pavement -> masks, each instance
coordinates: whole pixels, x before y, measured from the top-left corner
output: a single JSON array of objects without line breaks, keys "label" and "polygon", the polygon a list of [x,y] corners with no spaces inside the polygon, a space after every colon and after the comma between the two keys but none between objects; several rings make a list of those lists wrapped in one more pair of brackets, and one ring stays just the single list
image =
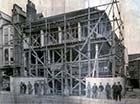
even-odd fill
[{"label": "pavement", "polygon": [[121,102],[113,100],[99,99],[95,99],[87,98],[83,96],[84,97],[74,96],[62,96],[64,97],[60,96],[44,96],[28,95],[14,95],[10,93],[6,92],[1,93],[0,96],[0,104],[140,104],[140,89],[135,89],[132,91],[128,91],[125,96],[126,97],[123,97]]},{"label": "pavement", "polygon": [[127,99],[131,98],[136,99],[140,99],[140,89],[133,89],[133,91],[127,91],[125,97],[125,98],[129,98]]}]

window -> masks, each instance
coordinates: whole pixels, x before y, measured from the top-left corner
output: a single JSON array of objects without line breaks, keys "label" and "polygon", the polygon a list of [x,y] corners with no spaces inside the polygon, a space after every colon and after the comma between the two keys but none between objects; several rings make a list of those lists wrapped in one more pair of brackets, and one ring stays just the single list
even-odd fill
[{"label": "window", "polygon": [[10,41],[9,39],[11,46],[13,43],[13,41],[14,29],[11,25],[10,27]]},{"label": "window", "polygon": [[10,34],[10,43],[12,46],[13,42],[13,34]]},{"label": "window", "polygon": [[8,44],[8,28],[5,28],[4,31],[4,43],[5,45]]},{"label": "window", "polygon": [[8,64],[9,58],[9,53],[7,48],[6,50],[5,48],[4,53],[5,64]]},{"label": "window", "polygon": [[4,27],[3,32],[4,41],[4,45],[12,45],[13,43],[13,42],[14,28],[13,27],[8,25],[9,26]]},{"label": "window", "polygon": [[40,77],[44,77],[44,69],[38,69],[38,76]]},{"label": "window", "polygon": [[14,28],[12,27],[10,27],[10,33],[13,34],[14,34]]},{"label": "window", "polygon": [[10,51],[10,63],[12,64],[14,60],[13,55],[14,57],[13,52],[13,48],[11,48]]}]

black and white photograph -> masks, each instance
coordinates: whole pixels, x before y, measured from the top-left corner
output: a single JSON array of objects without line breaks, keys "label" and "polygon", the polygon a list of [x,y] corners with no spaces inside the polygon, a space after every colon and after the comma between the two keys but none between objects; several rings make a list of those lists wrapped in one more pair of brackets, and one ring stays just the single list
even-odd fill
[{"label": "black and white photograph", "polygon": [[0,0],[0,104],[140,104],[140,0]]}]

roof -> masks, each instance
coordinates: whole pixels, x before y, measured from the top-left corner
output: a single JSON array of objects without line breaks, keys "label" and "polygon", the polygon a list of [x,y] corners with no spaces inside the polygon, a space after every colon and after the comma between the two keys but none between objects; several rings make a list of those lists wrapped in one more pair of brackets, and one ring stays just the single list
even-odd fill
[{"label": "roof", "polygon": [[23,11],[21,7],[16,4],[15,5],[14,3],[13,8],[12,10],[14,14],[19,14],[25,17],[26,17],[26,15],[25,11]]},{"label": "roof", "polygon": [[10,22],[11,21],[11,17],[7,14],[0,10],[0,19],[4,19]]},{"label": "roof", "polygon": [[[80,18],[86,16],[88,16],[88,9],[87,8],[85,9],[78,10],[76,11],[68,12],[64,14],[64,13],[62,14],[57,15],[48,17],[44,18],[46,19],[47,18],[48,22],[55,22],[56,20],[59,21],[57,20],[62,21],[64,21],[64,15],[66,16],[67,20],[73,19],[76,18]],[[102,13],[105,11],[96,9],[93,7],[91,9],[90,7],[90,11],[91,17],[93,14],[97,14]]]},{"label": "roof", "polygon": [[[85,14],[88,15],[88,9],[86,8],[87,9],[83,9],[75,11],[65,13],[66,17],[68,19],[72,18],[77,17],[77,18],[85,15]],[[61,14],[53,16],[45,17],[49,20],[47,21],[53,21],[62,19],[60,20],[64,20],[64,13],[62,14]],[[91,9],[90,7],[90,12],[93,13],[98,13],[105,12],[94,8],[93,6]]]},{"label": "roof", "polygon": [[[66,16],[66,21],[70,22],[71,20],[72,22],[72,23],[80,21],[83,21],[88,19],[88,8],[85,9],[83,9],[75,11],[65,13],[53,16],[45,17],[41,18],[38,20],[36,20],[32,22],[32,26],[37,26],[41,25],[41,26],[45,25],[45,21],[47,21],[47,24],[51,24],[55,26],[57,26],[57,22],[58,23],[60,27],[60,24],[63,24],[64,20],[64,16]],[[90,17],[92,18],[96,18],[98,20],[100,16],[104,13],[104,10],[99,10],[93,7],[91,8],[90,9]],[[105,18],[103,19],[108,19],[109,21],[109,19],[106,13],[104,15]],[[29,24],[26,24],[25,27],[27,29]],[[99,15],[96,15],[97,14]]]},{"label": "roof", "polygon": [[129,60],[129,62],[131,62],[140,61],[140,57],[135,59]]},{"label": "roof", "polygon": [[130,54],[129,57],[129,62],[135,61],[139,61],[140,59],[140,54]]}]

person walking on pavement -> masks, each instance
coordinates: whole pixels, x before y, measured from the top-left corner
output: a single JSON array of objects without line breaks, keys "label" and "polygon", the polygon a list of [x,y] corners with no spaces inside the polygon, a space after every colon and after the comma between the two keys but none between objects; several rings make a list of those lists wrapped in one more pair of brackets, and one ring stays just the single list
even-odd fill
[{"label": "person walking on pavement", "polygon": [[92,98],[97,98],[97,92],[98,88],[96,84],[95,82],[92,88]]},{"label": "person walking on pavement", "polygon": [[112,87],[113,98],[115,101],[117,97],[116,96],[117,90],[117,86],[115,81]]},{"label": "person walking on pavement", "polygon": [[120,82],[118,82],[117,88],[116,91],[117,89],[116,94],[116,101],[119,101],[117,100],[121,101],[122,94],[121,96],[122,88],[122,84],[121,86]]},{"label": "person walking on pavement", "polygon": [[99,90],[99,98],[103,98],[103,93],[104,87],[100,81]]},{"label": "person walking on pavement", "polygon": [[107,85],[105,87],[106,95],[107,99],[111,99],[111,87],[109,83],[107,83]]}]

